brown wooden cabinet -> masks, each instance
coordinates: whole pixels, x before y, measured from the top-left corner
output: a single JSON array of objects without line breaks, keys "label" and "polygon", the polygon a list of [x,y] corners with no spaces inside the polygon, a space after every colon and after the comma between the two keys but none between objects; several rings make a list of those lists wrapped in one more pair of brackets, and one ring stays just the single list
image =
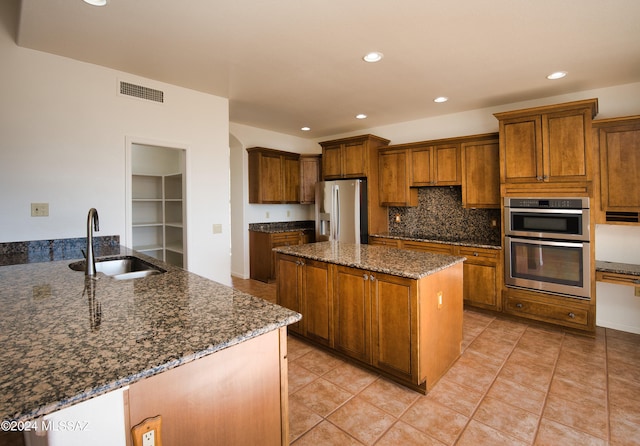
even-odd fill
[{"label": "brown wooden cabinet", "polygon": [[337,266],[334,276],[334,312],[333,316],[334,322],[334,337],[335,341],[334,348],[341,353],[366,363],[371,363],[371,325],[370,284],[368,271],[342,266]]},{"label": "brown wooden cabinet", "polygon": [[462,202],[464,208],[500,208],[499,147],[499,141],[497,135],[484,139],[461,143],[462,169]]},{"label": "brown wooden cabinet", "polygon": [[300,204],[311,204],[315,203],[315,184],[321,180],[321,155],[300,155],[299,164],[300,162]]},{"label": "brown wooden cabinet", "polygon": [[443,143],[435,145],[427,145],[423,142],[410,149],[412,173],[411,178],[411,186],[417,187],[422,186],[436,186],[461,185],[461,168],[460,145],[455,142]]},{"label": "brown wooden cabinet", "polygon": [[411,157],[407,150],[401,149],[385,149],[379,149],[378,155],[379,165],[379,195],[380,205],[385,206],[417,206],[418,202],[417,189],[410,188],[411,168]]},{"label": "brown wooden cabinet", "polygon": [[474,307],[500,311],[502,307],[500,296],[503,280],[503,268],[502,251],[498,249],[462,246],[445,243],[440,243],[421,241],[391,239],[382,237],[373,237],[374,244],[383,245],[392,245],[400,248],[432,253],[463,256],[467,259],[464,263],[463,286],[463,296],[465,304]]},{"label": "brown wooden cabinet", "polygon": [[464,281],[463,296],[465,304],[475,307],[500,311],[502,306],[500,296],[500,292],[502,285],[503,263],[501,250],[472,247],[461,247],[457,247],[456,254],[468,258],[464,263]]},{"label": "brown wooden cabinet", "polygon": [[462,337],[462,263],[419,279],[413,279],[374,272],[363,269],[325,263],[280,253],[278,257],[278,303],[303,314],[301,325],[295,332],[338,353],[375,369],[389,377],[423,393],[430,389],[459,356]]},{"label": "brown wooden cabinet", "polygon": [[282,203],[298,203],[300,191],[300,173],[299,154],[259,147],[247,148],[249,155],[249,203],[267,204]]},{"label": "brown wooden cabinet", "polygon": [[250,255],[250,278],[256,280],[267,282],[275,281],[276,276],[276,253],[271,250],[277,247],[295,245],[307,243],[311,243],[315,241],[314,230],[297,230],[295,231],[279,232],[275,233],[256,231],[249,231]]},{"label": "brown wooden cabinet", "polygon": [[325,180],[348,178],[361,178],[368,177],[377,172],[377,160],[376,151],[378,147],[389,145],[389,140],[372,135],[364,135],[360,136],[323,142],[320,143],[322,150],[322,172]]},{"label": "brown wooden cabinet", "polygon": [[599,150],[600,172],[600,204],[596,222],[611,224],[640,224],[640,116],[627,117],[595,121],[593,122],[594,134],[594,143]]},{"label": "brown wooden cabinet", "polygon": [[[500,155],[500,179],[503,184],[515,183],[540,185],[546,183],[572,182],[587,187],[593,176],[593,159],[591,139],[591,122],[597,111],[597,99],[580,101],[493,114],[499,121]],[[505,187],[503,195],[510,189]]]},{"label": "brown wooden cabinet", "polygon": [[368,211],[368,224],[370,233],[383,232],[388,231],[388,221],[387,208],[379,204],[379,186],[378,148],[388,145],[389,140],[373,135],[358,136],[329,141],[321,142],[322,152],[322,171],[323,179],[328,180],[347,178],[367,178]]},{"label": "brown wooden cabinet", "polygon": [[418,356],[417,343],[412,331],[417,330],[418,311],[417,281],[383,274],[371,274],[369,280],[371,291],[371,316],[372,362],[375,367],[406,380],[417,380],[417,364],[411,359]]},{"label": "brown wooden cabinet", "polygon": [[290,330],[303,335],[321,344],[329,346],[332,344],[332,283],[329,277],[329,269],[327,263],[286,255],[278,254],[277,259],[277,303],[285,307],[306,315],[300,322],[289,326]]},{"label": "brown wooden cabinet", "polygon": [[398,248],[401,246],[401,240],[388,238],[384,237],[374,236],[369,236],[368,243],[370,245],[376,245],[393,247]]}]

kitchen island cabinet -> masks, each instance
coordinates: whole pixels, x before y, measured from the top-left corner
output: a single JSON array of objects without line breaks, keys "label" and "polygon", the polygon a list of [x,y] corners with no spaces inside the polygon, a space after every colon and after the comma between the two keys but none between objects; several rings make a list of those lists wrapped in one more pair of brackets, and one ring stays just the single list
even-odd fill
[{"label": "kitchen island cabinet", "polygon": [[267,230],[265,231],[249,230],[250,256],[250,278],[264,282],[273,282],[276,277],[276,266],[274,248],[281,246],[297,245],[308,243],[315,241],[315,233],[313,229],[299,229],[294,230]]},{"label": "kitchen island cabinet", "polygon": [[[219,444],[230,444],[236,439],[251,439],[252,444],[287,444],[286,326],[300,320],[300,314],[230,288],[121,246],[113,256],[136,256],[163,269],[165,273],[132,280],[116,280],[99,272],[94,280],[69,268],[70,260],[14,265],[0,267],[0,302],[3,306],[0,329],[7,340],[0,354],[0,386],[7,391],[0,393],[0,416],[3,420],[30,421],[54,416],[85,402],[98,401],[114,392],[122,392],[124,412],[108,411],[106,418],[116,422],[107,426],[106,433],[114,426],[133,426],[146,418],[161,415],[165,444],[211,444],[210,439],[220,439]],[[66,446],[80,444],[124,446],[129,432],[121,427],[120,441],[115,442],[99,430],[99,424],[92,425],[89,437],[66,438],[61,444]],[[166,400],[168,405],[143,408],[157,397]],[[251,416],[256,397],[260,402]]]},{"label": "kitchen island cabinet", "polygon": [[502,307],[500,296],[500,291],[502,287],[502,280],[503,269],[502,252],[499,246],[491,246],[468,242],[451,243],[419,240],[406,237],[399,237],[369,236],[369,243],[373,244],[391,246],[416,251],[452,255],[464,256],[466,259],[464,263],[464,277],[463,290],[464,304],[478,308],[500,311]]},{"label": "kitchen island cabinet", "polygon": [[[426,393],[459,357],[462,337],[462,293],[463,257],[414,252],[380,246],[358,245],[333,242],[323,242],[306,245],[277,248],[279,268],[284,274],[291,270],[284,265],[295,258],[303,262],[311,261],[326,264],[329,278],[329,297],[322,306],[334,308],[325,326],[331,329],[328,333],[329,338],[319,344],[360,364],[371,368],[413,389]],[[277,300],[282,306],[293,300],[290,286],[279,286]],[[302,304],[299,308],[304,320],[315,317],[312,309]],[[317,343],[316,339],[300,330],[296,332]],[[290,278],[278,276],[278,283],[287,283]]]}]

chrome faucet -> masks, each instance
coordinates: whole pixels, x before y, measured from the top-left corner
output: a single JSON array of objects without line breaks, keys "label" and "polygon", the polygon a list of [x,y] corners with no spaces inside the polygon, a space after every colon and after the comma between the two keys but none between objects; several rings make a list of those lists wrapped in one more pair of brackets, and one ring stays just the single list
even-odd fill
[{"label": "chrome faucet", "polygon": [[97,210],[95,208],[91,208],[88,213],[87,224],[87,240],[86,261],[86,265],[85,276],[95,276],[96,272],[95,264],[95,260],[93,246],[93,231],[99,231],[99,219]]}]

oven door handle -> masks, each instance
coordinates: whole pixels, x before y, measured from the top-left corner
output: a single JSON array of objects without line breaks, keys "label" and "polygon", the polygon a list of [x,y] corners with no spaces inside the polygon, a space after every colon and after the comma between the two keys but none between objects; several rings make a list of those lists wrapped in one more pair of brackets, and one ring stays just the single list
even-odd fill
[{"label": "oven door handle", "polygon": [[583,214],[589,209],[558,209],[536,208],[521,208],[505,207],[505,210],[512,214],[526,213],[539,214],[564,214],[562,215],[570,214],[574,214],[576,215]]},{"label": "oven door handle", "polygon": [[517,243],[522,243],[532,245],[554,246],[559,247],[578,248],[582,248],[584,245],[590,243],[587,241],[566,241],[544,240],[536,238],[520,238],[505,236],[505,240],[508,246],[509,241]]}]

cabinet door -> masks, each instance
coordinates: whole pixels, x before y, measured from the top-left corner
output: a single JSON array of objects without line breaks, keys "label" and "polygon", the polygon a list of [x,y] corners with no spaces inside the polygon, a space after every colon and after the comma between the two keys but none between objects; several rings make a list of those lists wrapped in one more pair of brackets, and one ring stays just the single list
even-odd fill
[{"label": "cabinet door", "polygon": [[433,150],[434,156],[433,156],[435,171],[435,185],[441,186],[450,185],[461,185],[461,173],[460,150],[459,145],[455,144],[454,145],[436,146]]},{"label": "cabinet door", "polygon": [[289,203],[297,203],[301,200],[299,196],[300,190],[300,167],[299,160],[296,158],[283,157],[283,178],[282,182],[283,186],[283,194],[282,201]]},{"label": "cabinet door", "polygon": [[545,140],[543,144],[543,151],[544,172],[543,177],[544,181],[588,180],[588,165],[591,161],[588,151],[590,144],[587,140],[587,134],[586,123],[589,118],[587,110],[582,110],[548,114],[543,116],[543,122],[545,130]]},{"label": "cabinet door", "polygon": [[463,298],[466,304],[483,308],[498,310],[498,293],[496,287],[496,266],[467,260],[464,264],[463,273],[464,277]]},{"label": "cabinet door", "polygon": [[416,187],[433,185],[432,184],[434,180],[432,172],[433,168],[433,160],[431,147],[420,147],[411,149],[411,168],[412,170],[411,185]]},{"label": "cabinet door", "polygon": [[540,116],[500,120],[500,143],[501,149],[500,168],[501,182],[505,183],[512,182],[536,182],[542,180],[542,140],[541,119]]},{"label": "cabinet door", "polygon": [[322,171],[324,179],[334,179],[341,178],[343,169],[342,168],[342,146],[338,144],[333,146],[327,146],[323,147],[322,160]]},{"label": "cabinet door", "polygon": [[271,234],[271,245],[269,248],[271,251],[271,271],[270,275],[269,280],[274,280],[276,277],[276,259],[277,253],[271,250],[277,247],[296,245],[302,244],[302,240],[301,233],[296,231],[297,232],[288,232],[275,234]]},{"label": "cabinet door", "polygon": [[462,196],[463,206],[467,208],[500,208],[500,189],[499,166],[499,145],[498,140],[488,141],[463,143],[461,148],[462,154]]},{"label": "cabinet door", "polygon": [[417,300],[416,281],[408,279],[380,274],[374,274],[374,280],[370,282],[372,289],[372,349],[373,365],[402,378],[418,382],[411,377],[415,374],[412,368],[412,358],[418,358],[415,349],[417,314]]},{"label": "cabinet door", "polygon": [[300,204],[310,204],[315,203],[315,184],[321,180],[320,169],[320,165],[321,161],[320,156],[303,156],[300,157]]},{"label": "cabinet door", "polygon": [[344,161],[343,165],[344,169],[343,173],[345,177],[350,177],[354,178],[365,177],[367,176],[367,171],[368,155],[366,149],[366,143],[362,142],[353,142],[344,144],[342,153]]},{"label": "cabinet door", "polygon": [[601,195],[602,205],[602,210],[607,211],[630,212],[640,212],[640,119],[627,125],[599,129],[602,191]]},{"label": "cabinet door", "polygon": [[306,259],[302,259],[302,283],[303,319],[304,330],[307,337],[324,345],[331,346],[332,342],[331,323],[332,303],[331,299],[332,295],[332,285],[330,281],[329,268],[329,264]]},{"label": "cabinet door", "polygon": [[263,154],[261,156],[260,170],[261,202],[264,203],[278,203],[282,201],[282,181],[283,175],[281,158],[279,155]]},{"label": "cabinet door", "polygon": [[338,266],[334,276],[334,342],[336,350],[367,363],[371,363],[370,340],[370,287],[369,272],[362,270]]},{"label": "cabinet door", "polygon": [[[299,272],[300,258],[278,254],[276,256],[277,273],[278,277],[277,284],[277,304],[297,312],[302,313]],[[289,330],[300,333],[302,333],[302,322],[298,322],[288,326]]]},{"label": "cabinet door", "polygon": [[406,150],[379,151],[379,200],[381,206],[417,206],[417,190],[411,190],[409,186],[409,165],[408,154]]}]

